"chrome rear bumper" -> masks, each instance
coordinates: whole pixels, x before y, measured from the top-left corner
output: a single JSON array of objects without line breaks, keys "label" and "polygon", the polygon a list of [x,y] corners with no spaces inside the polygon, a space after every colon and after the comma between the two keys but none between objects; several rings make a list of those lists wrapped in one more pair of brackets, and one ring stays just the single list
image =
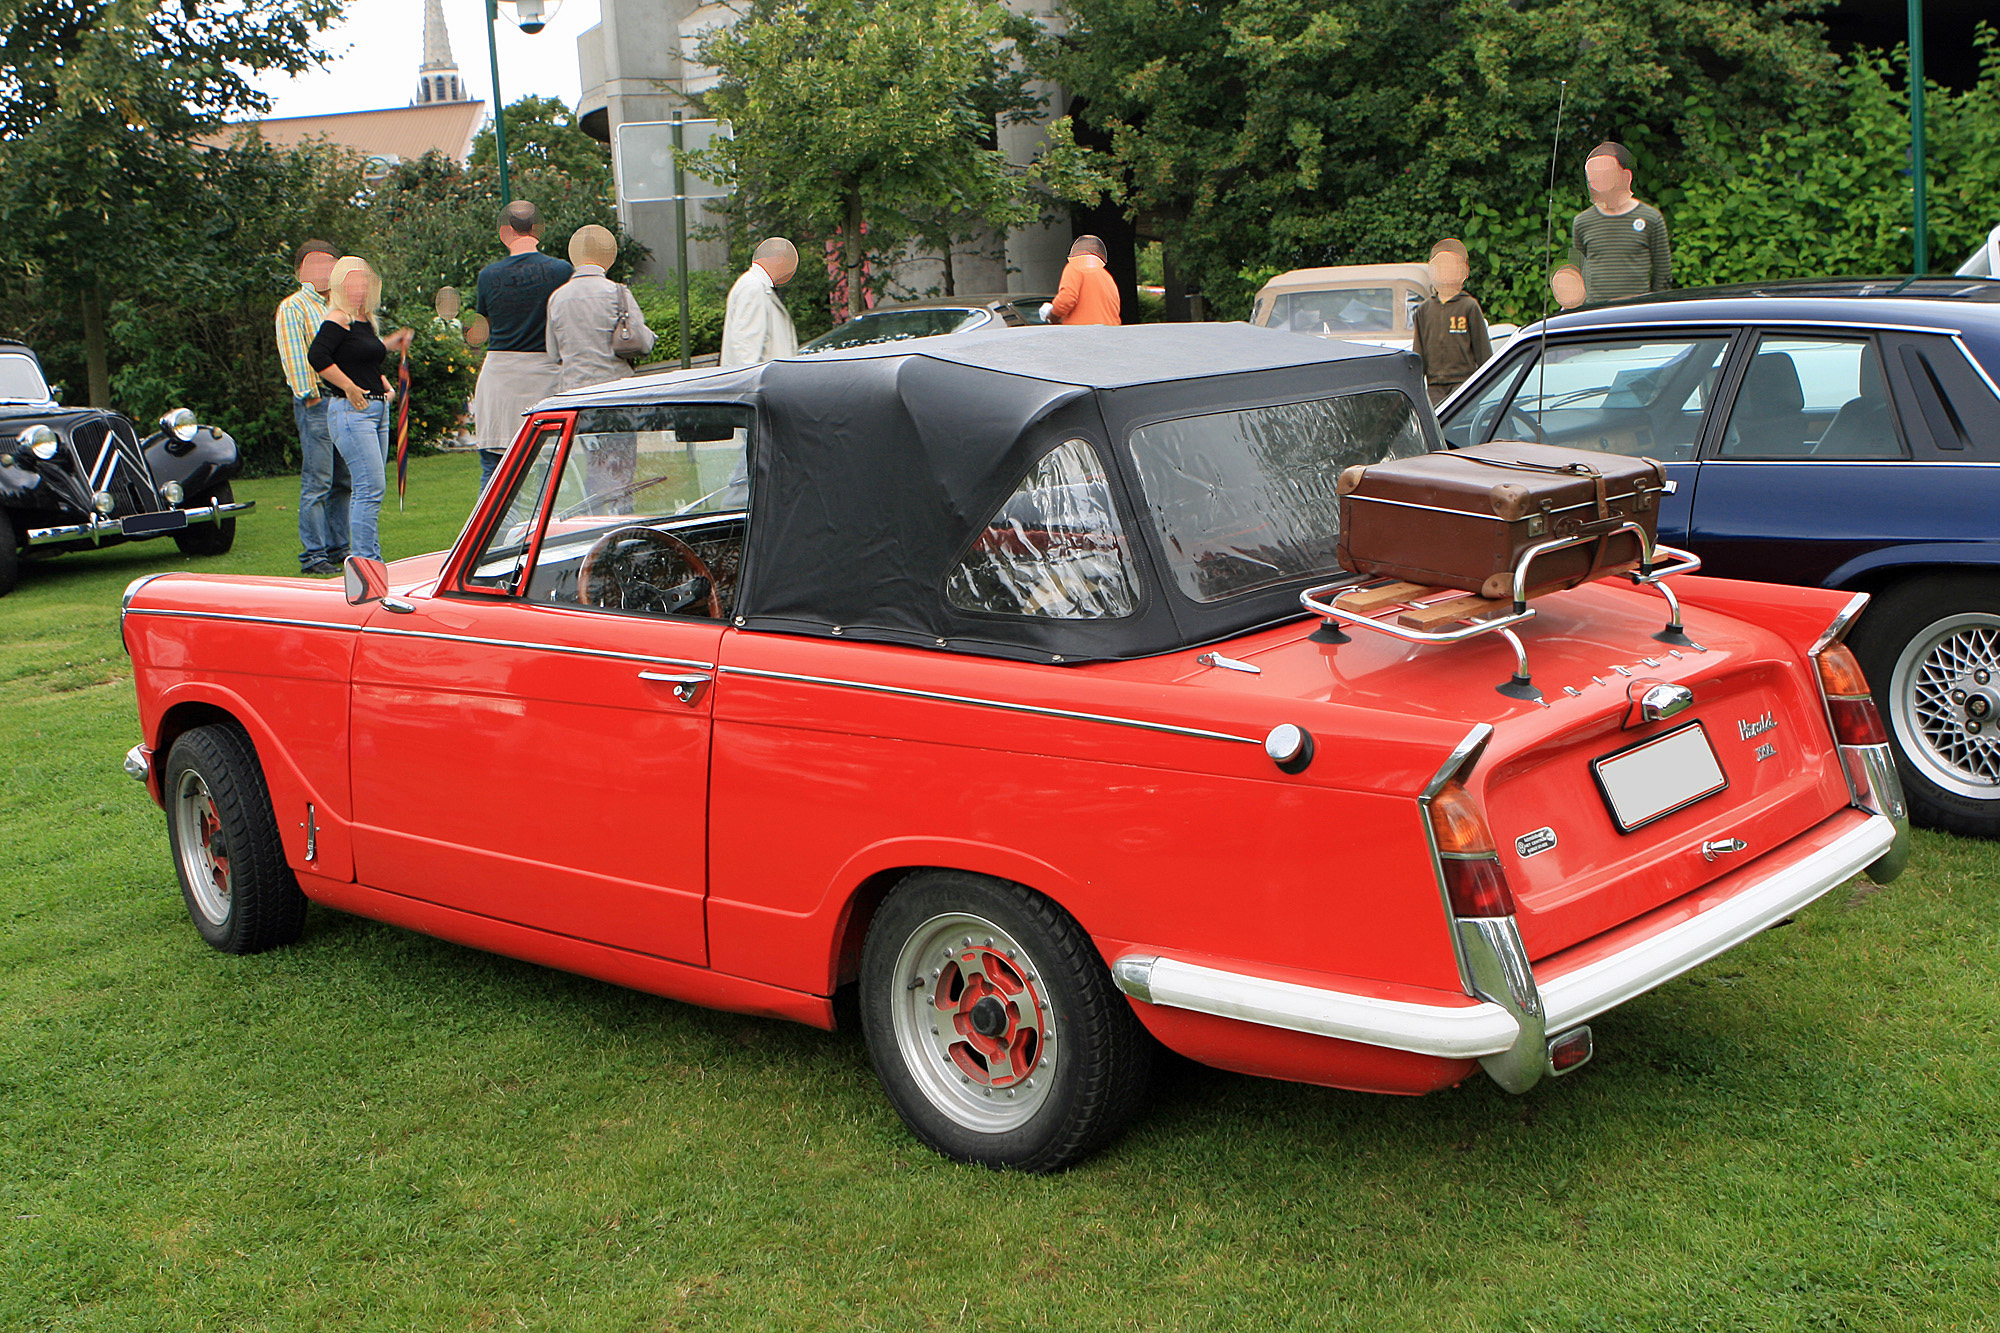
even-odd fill
[{"label": "chrome rear bumper", "polygon": [[1554,1037],[1721,954],[1793,913],[1861,871],[1885,872],[1884,862],[1907,852],[1907,825],[1887,813],[1867,811],[1865,820],[1812,850],[1787,856],[1784,847],[1735,873],[1747,881],[1739,891],[1704,911],[1637,940],[1621,950],[1539,981],[1513,917],[1460,920],[1457,927],[1477,998],[1467,1005],[1421,1004],[1311,987],[1138,952],[1115,959],[1111,972],[1118,987],[1134,1000],[1446,1059],[1478,1058],[1492,1077],[1510,1091],[1525,1092],[1549,1072],[1548,1041]]}]

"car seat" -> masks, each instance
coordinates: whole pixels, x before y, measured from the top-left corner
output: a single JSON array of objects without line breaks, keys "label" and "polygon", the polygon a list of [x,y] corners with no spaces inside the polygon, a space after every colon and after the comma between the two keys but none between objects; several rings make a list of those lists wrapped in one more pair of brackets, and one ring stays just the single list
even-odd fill
[{"label": "car seat", "polygon": [[1754,358],[1738,392],[1721,451],[1724,456],[1757,458],[1803,456],[1810,452],[1801,383],[1790,355],[1782,352],[1759,352]]},{"label": "car seat", "polygon": [[1859,366],[1857,396],[1842,406],[1812,450],[1814,458],[1894,458],[1903,455],[1878,356],[1872,348],[1864,347]]}]

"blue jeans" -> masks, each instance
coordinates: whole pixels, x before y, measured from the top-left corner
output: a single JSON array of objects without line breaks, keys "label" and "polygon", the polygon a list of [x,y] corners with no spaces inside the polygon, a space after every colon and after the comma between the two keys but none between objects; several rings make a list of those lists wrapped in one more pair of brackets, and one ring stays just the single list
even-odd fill
[{"label": "blue jeans", "polygon": [[348,550],[350,484],[348,470],[336,452],[327,424],[327,397],[310,406],[295,398],[292,405],[301,446],[301,489],[298,516],[302,569],[321,563],[340,564]]},{"label": "blue jeans", "polygon": [[481,468],[481,488],[482,492],[504,458],[504,452],[481,449],[479,453]]},{"label": "blue jeans", "polygon": [[385,480],[381,425],[386,415],[386,404],[380,400],[368,400],[363,411],[357,412],[342,396],[327,398],[327,423],[334,447],[347,468],[352,486],[349,514],[349,544],[352,555],[381,560],[378,525]]}]

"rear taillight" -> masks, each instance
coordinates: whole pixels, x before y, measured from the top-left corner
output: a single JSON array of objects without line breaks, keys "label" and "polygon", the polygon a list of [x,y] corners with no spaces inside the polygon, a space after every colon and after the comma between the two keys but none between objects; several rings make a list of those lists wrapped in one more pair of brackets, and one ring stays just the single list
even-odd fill
[{"label": "rear taillight", "polygon": [[1457,917],[1500,917],[1513,915],[1515,906],[1489,832],[1468,791],[1459,783],[1452,781],[1439,790],[1429,806],[1429,817],[1443,872],[1444,886],[1452,910]]},{"label": "rear taillight", "polygon": [[1841,745],[1865,746],[1886,744],[1886,731],[1872,698],[1865,676],[1852,652],[1843,645],[1836,644],[1821,650],[1816,659],[1821,689],[1828,708],[1836,740]]}]

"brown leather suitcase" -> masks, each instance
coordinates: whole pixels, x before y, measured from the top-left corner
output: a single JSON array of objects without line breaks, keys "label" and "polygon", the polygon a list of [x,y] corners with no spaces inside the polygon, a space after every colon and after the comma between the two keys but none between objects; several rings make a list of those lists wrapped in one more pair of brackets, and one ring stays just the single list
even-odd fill
[{"label": "brown leather suitcase", "polygon": [[1599,539],[1537,557],[1529,573],[1529,596],[1555,591],[1638,566],[1642,552],[1637,536],[1618,527],[1629,520],[1642,526],[1649,542],[1657,535],[1658,501],[1668,488],[1662,466],[1654,460],[1522,442],[1499,442],[1346,469],[1338,480],[1341,530],[1336,557],[1351,572],[1389,576],[1431,586],[1458,588],[1487,597],[1511,597],[1514,568],[1527,549],[1558,538],[1595,535]]}]

